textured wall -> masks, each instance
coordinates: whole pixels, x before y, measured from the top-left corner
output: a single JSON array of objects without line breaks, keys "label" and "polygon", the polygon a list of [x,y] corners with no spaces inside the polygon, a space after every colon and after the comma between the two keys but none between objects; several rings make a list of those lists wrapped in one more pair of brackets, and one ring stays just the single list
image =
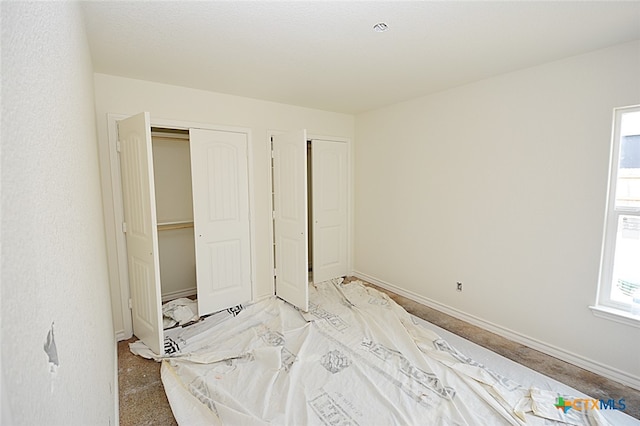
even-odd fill
[{"label": "textured wall", "polygon": [[77,2],[2,2],[2,311],[2,358],[3,424],[58,425],[116,424],[115,403],[116,397],[114,336],[111,317],[103,217],[101,201],[93,95],[92,67],[82,19]]},{"label": "textured wall", "polygon": [[[542,344],[570,356],[640,379],[639,329],[595,317],[587,307],[595,302],[606,198],[613,107],[640,103],[640,41],[511,73],[360,115],[356,118],[356,162],[355,269],[364,274]],[[463,292],[456,292],[456,281],[464,282]]]}]

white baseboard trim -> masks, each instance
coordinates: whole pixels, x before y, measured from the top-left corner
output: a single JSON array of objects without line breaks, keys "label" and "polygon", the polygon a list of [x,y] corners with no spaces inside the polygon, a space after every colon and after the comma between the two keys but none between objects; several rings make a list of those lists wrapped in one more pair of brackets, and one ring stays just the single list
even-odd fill
[{"label": "white baseboard trim", "polygon": [[640,391],[640,377],[633,375],[555,346],[538,340],[464,312],[420,295],[374,277],[358,271],[353,271],[352,276],[376,285],[429,307],[511,340],[587,370]]},{"label": "white baseboard trim", "polygon": [[197,294],[197,288],[195,287],[194,287],[186,289],[172,292],[170,292],[162,294],[162,303],[172,300],[180,298],[192,296]]},{"label": "white baseboard trim", "polygon": [[127,336],[124,330],[118,330],[117,332],[116,330],[115,336],[116,342],[120,342],[121,341],[126,340],[132,337],[132,335]]}]

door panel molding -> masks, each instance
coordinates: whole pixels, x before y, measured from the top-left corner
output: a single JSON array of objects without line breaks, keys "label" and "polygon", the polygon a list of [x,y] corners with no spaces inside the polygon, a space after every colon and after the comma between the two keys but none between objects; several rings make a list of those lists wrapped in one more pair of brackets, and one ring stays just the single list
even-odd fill
[{"label": "door panel molding", "polygon": [[[133,319],[128,306],[131,292],[128,274],[126,242],[125,234],[121,231],[124,220],[123,206],[122,181],[119,156],[117,151],[118,131],[117,122],[132,116],[129,114],[107,113],[107,146],[102,145],[100,154],[106,232],[107,236],[107,252],[113,308],[112,313],[122,320],[122,327],[115,330],[115,336],[118,341],[129,339],[133,334]],[[251,268],[252,286],[252,297],[256,296],[255,279],[256,274],[255,237],[256,233],[255,226],[254,178],[252,132],[250,128],[180,120],[175,120],[150,117],[150,127],[160,127],[187,130],[191,128],[222,131],[245,134],[248,142],[247,147],[249,198]]]},{"label": "door panel molding", "polygon": [[308,241],[307,234],[308,230],[307,199],[307,139],[305,129],[299,131],[277,135],[272,138],[273,176],[273,214],[275,270],[275,294],[279,297],[304,311],[308,311]]},{"label": "door panel molding", "polygon": [[348,159],[348,144],[341,142],[311,139],[312,161],[312,199],[313,271],[313,281],[316,283],[347,275],[349,270],[348,263],[349,206],[348,201],[349,164]]},{"label": "door panel molding", "polygon": [[130,296],[133,333],[158,355],[164,354],[159,257],[159,248],[157,230],[152,148],[149,113],[141,113],[118,122],[118,137],[120,148],[124,224],[130,225],[131,230],[125,236],[129,269],[128,278],[131,287]]},{"label": "door panel molding", "polygon": [[192,183],[198,299],[198,312],[202,316],[236,305],[250,301],[252,297],[251,250],[248,175],[248,139],[246,134],[212,130],[190,129]]}]

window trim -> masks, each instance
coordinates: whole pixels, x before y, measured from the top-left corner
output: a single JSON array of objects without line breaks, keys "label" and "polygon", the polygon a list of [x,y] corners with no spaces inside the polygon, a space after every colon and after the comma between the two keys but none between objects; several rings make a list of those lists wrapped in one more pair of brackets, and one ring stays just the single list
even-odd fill
[{"label": "window trim", "polygon": [[601,305],[597,305],[593,306],[589,306],[593,314],[597,317],[606,319],[614,321],[620,323],[632,326],[633,327],[640,328],[640,318],[631,314],[630,312]]},{"label": "window trim", "polygon": [[640,327],[640,316],[632,315],[628,304],[622,303],[611,299],[611,293],[613,282],[613,269],[619,217],[623,215],[632,215],[640,217],[640,208],[615,207],[616,188],[618,179],[618,167],[621,144],[621,118],[624,114],[632,112],[640,112],[640,104],[626,107],[614,108],[613,113],[613,125],[610,151],[606,206],[600,267],[596,300],[595,306],[589,306],[594,315],[637,327]]}]

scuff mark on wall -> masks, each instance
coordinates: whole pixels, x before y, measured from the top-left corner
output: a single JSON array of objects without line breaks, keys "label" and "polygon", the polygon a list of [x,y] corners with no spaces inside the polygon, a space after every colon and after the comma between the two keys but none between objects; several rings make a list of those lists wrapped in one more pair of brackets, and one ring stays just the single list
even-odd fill
[{"label": "scuff mark on wall", "polygon": [[59,366],[59,362],[55,340],[54,335],[54,324],[52,321],[51,327],[47,335],[46,340],[44,346],[44,352],[48,355],[48,359],[50,366],[50,372],[55,373],[58,366]]}]

